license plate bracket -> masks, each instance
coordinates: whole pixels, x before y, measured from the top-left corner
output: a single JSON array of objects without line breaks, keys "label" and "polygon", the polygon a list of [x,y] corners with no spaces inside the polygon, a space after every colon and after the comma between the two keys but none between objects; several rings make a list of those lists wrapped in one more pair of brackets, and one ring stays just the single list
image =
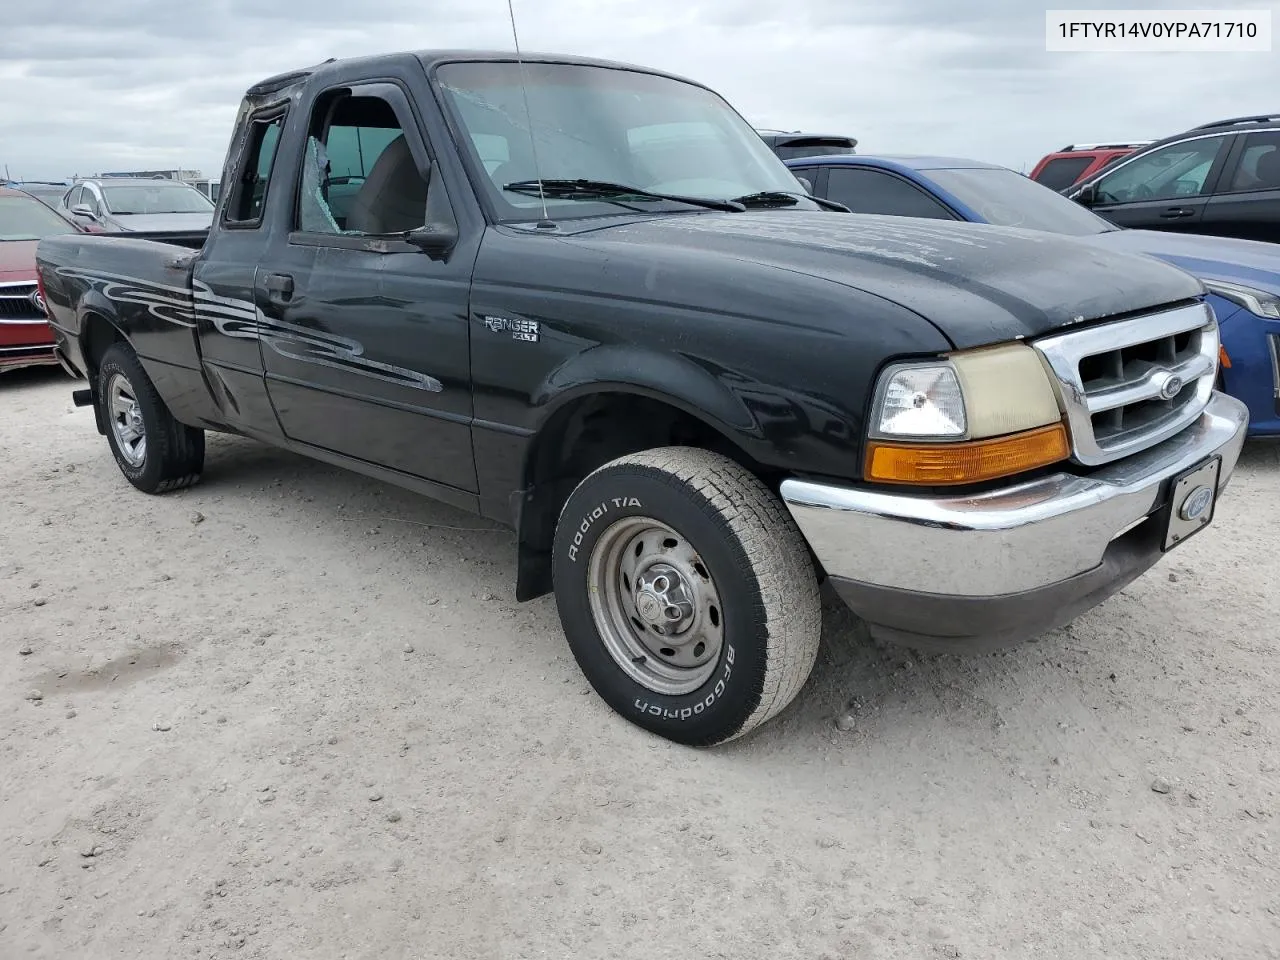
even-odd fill
[{"label": "license plate bracket", "polygon": [[1162,551],[1168,551],[1181,544],[1211,523],[1215,512],[1222,459],[1220,455],[1214,455],[1173,477],[1169,486],[1169,502]]}]

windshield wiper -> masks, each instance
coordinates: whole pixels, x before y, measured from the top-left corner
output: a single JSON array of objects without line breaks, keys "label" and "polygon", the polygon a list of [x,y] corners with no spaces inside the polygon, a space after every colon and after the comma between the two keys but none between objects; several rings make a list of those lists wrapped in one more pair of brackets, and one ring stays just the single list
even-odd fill
[{"label": "windshield wiper", "polygon": [[503,186],[502,190],[534,196],[545,194],[548,198],[575,200],[599,200],[614,202],[630,198],[641,200],[660,200],[683,203],[716,210],[742,212],[746,210],[745,204],[732,200],[724,200],[659,193],[624,184],[584,179],[537,179],[512,182]]},{"label": "windshield wiper", "polygon": [[764,191],[734,198],[735,201],[749,207],[788,207],[797,205],[801,198],[809,200],[826,209],[847,213],[852,212],[848,207],[835,201],[829,200],[809,194],[795,193],[780,191]]}]

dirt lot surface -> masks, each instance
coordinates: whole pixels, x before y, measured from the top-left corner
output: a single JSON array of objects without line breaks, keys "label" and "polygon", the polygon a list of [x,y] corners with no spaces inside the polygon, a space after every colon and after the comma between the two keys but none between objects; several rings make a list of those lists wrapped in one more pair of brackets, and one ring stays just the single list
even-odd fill
[{"label": "dirt lot surface", "polygon": [[212,437],[205,480],[187,492],[150,499],[128,487],[61,373],[13,373],[0,381],[0,479],[0,958],[169,960],[176,957],[409,958],[1230,958],[1280,957],[1280,589],[1280,446],[1251,446],[1211,528],[1119,596],[1041,643],[982,658],[927,656],[873,646],[838,607],[828,609],[818,669],[796,704],[766,728],[725,748],[699,752],[665,743],[614,717],[589,690],[567,651],[551,599],[514,604],[512,539],[506,532],[433,502],[239,439]]}]

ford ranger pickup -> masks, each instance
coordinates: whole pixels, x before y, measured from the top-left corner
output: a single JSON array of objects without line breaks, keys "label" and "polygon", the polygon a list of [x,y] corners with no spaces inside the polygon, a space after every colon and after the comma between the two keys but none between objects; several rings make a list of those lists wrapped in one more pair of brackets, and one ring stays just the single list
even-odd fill
[{"label": "ford ranger pickup", "polygon": [[1016,228],[831,214],[720,96],[698,83],[645,68],[573,57],[441,51],[333,61],[268,79],[247,90],[240,107],[212,227],[192,235],[70,235],[40,242],[37,273],[62,361],[88,381],[74,398],[91,409],[125,479],[146,494],[180,489],[201,476],[206,431],[231,432],[417,491],[507,524],[516,532],[515,596],[521,602],[553,592],[568,644],[595,691],[620,716],[674,741],[705,746],[741,736],[777,714],[797,695],[817,659],[824,580],[881,639],[950,650],[1013,643],[1058,627],[1112,595],[1209,524],[1241,450],[1248,415],[1240,403],[1214,390],[1219,333],[1199,280],[1160,261]]}]

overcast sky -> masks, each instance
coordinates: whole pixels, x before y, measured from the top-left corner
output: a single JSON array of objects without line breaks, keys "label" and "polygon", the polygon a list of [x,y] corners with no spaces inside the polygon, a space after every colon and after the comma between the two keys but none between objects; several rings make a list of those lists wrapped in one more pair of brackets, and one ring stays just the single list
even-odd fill
[{"label": "overcast sky", "polygon": [[[1045,52],[1044,7],[1270,9],[1280,30],[1279,4],[1204,0],[1035,2],[1011,0],[514,0],[523,49],[621,59],[689,75],[719,90],[756,126],[840,132],[859,138],[859,152],[934,152],[977,158],[1028,170],[1041,155],[1072,141],[1153,138],[1220,117],[1280,110],[1280,54],[1053,54]],[[504,0],[43,0],[3,0],[0,16],[0,172],[7,163],[13,177],[56,178],[114,170],[191,166],[217,177],[239,98],[247,86],[266,75],[336,57],[432,47],[512,48]]]}]

